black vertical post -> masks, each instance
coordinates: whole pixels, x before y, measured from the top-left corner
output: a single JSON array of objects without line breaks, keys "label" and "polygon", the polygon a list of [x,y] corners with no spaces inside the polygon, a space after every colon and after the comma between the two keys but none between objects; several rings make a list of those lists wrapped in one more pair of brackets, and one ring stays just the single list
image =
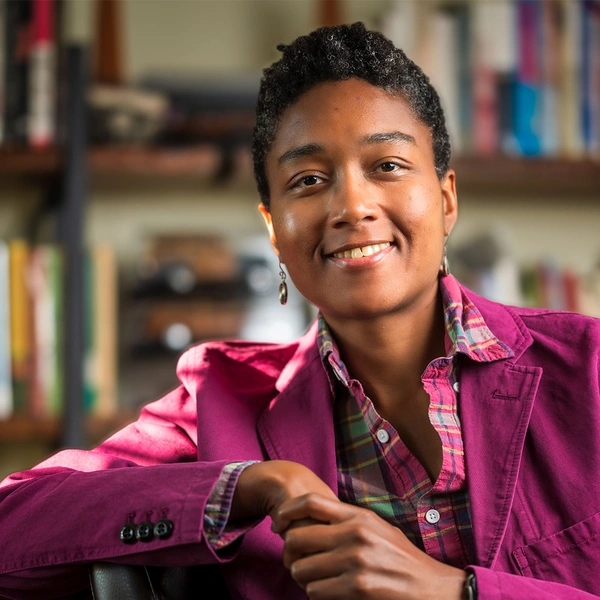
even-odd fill
[{"label": "black vertical post", "polygon": [[83,402],[84,396],[85,311],[84,302],[85,281],[84,276],[84,251],[85,203],[87,191],[87,137],[86,98],[88,67],[86,50],[80,46],[71,46],[66,49],[66,75],[67,79],[66,118],[65,178],[62,204],[59,211],[58,234],[63,246],[65,259],[64,280],[64,421],[62,444],[67,447],[83,447],[85,443],[84,412]]}]

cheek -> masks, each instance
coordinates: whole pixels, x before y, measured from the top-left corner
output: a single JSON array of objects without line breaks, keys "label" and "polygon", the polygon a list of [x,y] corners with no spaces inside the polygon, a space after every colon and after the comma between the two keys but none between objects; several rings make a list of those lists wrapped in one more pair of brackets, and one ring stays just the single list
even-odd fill
[{"label": "cheek", "polygon": [[443,239],[444,220],[442,199],[439,188],[421,189],[414,190],[410,197],[410,200],[403,205],[402,210],[402,219],[404,223],[408,234],[414,242],[430,244],[435,244],[438,242],[437,238]]},{"label": "cheek", "polygon": [[309,220],[302,218],[297,214],[288,212],[284,215],[275,215],[273,219],[273,228],[277,238],[281,261],[287,263],[293,262],[296,257],[307,253],[314,244],[313,239],[315,234],[314,229],[308,225]]}]

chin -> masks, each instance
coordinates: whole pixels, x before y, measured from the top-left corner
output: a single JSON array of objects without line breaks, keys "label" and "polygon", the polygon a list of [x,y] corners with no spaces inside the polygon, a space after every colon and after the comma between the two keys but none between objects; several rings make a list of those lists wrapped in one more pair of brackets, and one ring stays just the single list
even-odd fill
[{"label": "chin", "polygon": [[350,298],[333,306],[323,306],[320,310],[325,316],[329,315],[338,319],[344,319],[361,320],[377,318],[392,314],[398,310],[402,310],[404,303],[392,302],[374,302],[372,298],[358,302],[354,301]]}]

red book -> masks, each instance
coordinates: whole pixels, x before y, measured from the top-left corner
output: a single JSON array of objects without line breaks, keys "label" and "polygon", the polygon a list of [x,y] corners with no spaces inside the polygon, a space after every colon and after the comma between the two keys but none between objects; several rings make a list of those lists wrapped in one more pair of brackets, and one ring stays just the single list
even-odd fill
[{"label": "red book", "polygon": [[33,0],[33,40],[30,60],[29,79],[29,112],[28,137],[30,145],[37,148],[42,148],[52,145],[55,141],[56,89],[56,62],[54,4],[54,0]]}]

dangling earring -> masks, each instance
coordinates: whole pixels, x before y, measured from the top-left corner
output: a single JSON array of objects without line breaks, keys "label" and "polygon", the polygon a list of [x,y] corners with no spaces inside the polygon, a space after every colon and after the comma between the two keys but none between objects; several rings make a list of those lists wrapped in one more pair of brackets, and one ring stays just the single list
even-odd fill
[{"label": "dangling earring", "polygon": [[443,255],[442,262],[440,268],[440,272],[445,276],[449,275],[450,271],[447,253],[447,236],[444,243]]},{"label": "dangling earring", "polygon": [[279,300],[281,305],[286,305],[288,298],[288,287],[286,281],[287,276],[282,267],[281,262],[279,262],[280,269],[279,274],[281,278],[281,282],[279,288]]}]

